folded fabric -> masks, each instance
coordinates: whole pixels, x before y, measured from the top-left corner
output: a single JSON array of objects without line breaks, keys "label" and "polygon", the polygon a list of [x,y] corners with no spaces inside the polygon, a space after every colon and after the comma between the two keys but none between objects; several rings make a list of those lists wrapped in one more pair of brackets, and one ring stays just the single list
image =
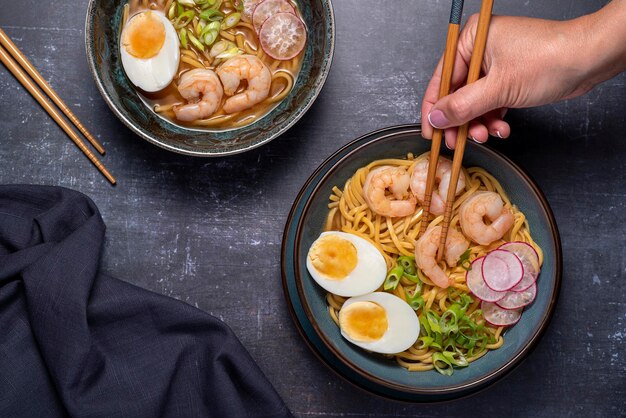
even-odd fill
[{"label": "folded fabric", "polygon": [[278,395],[228,326],[210,315],[179,301],[144,290],[99,272],[99,260],[104,237],[105,226],[93,202],[81,193],[57,187],[29,186],[0,186],[0,417],[52,417],[56,416],[123,417],[179,416],[184,417],[282,417],[291,415]]}]

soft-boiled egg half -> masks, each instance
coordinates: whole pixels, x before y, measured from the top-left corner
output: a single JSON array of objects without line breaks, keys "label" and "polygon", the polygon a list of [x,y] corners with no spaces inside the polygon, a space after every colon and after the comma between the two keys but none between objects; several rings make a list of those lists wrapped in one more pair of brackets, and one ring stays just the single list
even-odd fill
[{"label": "soft-boiled egg half", "polygon": [[322,233],[318,239],[312,244],[307,256],[307,269],[315,281],[323,288],[329,292],[344,297],[363,295],[374,291],[380,287],[384,281],[387,273],[385,260],[379,250],[367,240],[352,234],[334,231]]},{"label": "soft-boiled egg half", "polygon": [[370,351],[385,354],[394,354],[407,350],[416,342],[419,336],[420,326],[417,314],[405,301],[391,294],[382,292],[377,292],[366,295],[350,298],[343,305],[339,313],[339,323],[342,335],[353,344]]},{"label": "soft-boiled egg half", "polygon": [[132,83],[139,88],[147,92],[155,92],[163,89],[170,84],[178,69],[180,58],[179,43],[177,34],[171,22],[162,13],[155,11],[143,11],[131,17],[122,31],[120,42],[120,49],[123,68]]}]

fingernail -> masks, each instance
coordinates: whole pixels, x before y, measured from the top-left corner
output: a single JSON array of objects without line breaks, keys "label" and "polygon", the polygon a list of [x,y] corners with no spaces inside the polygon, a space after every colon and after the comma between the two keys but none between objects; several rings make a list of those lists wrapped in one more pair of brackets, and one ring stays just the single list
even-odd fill
[{"label": "fingernail", "polygon": [[496,132],[496,136],[502,139],[503,137],[498,129]]},{"label": "fingernail", "polygon": [[427,115],[429,122],[434,128],[440,129],[450,124],[449,120],[447,119],[442,111],[438,110],[435,110],[431,112]]},{"label": "fingernail", "polygon": [[448,149],[448,150],[452,150],[452,149],[447,142],[448,141],[444,141],[445,145]]},{"label": "fingernail", "polygon": [[485,143],[483,142],[485,141],[481,141],[472,136],[469,137],[475,142],[479,144]]}]

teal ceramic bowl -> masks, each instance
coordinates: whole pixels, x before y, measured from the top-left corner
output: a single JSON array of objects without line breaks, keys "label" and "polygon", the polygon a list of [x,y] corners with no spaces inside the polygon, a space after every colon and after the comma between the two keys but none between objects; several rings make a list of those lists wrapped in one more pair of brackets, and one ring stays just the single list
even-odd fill
[{"label": "teal ceramic bowl", "polygon": [[376,394],[395,399],[416,402],[429,402],[446,400],[468,395],[486,387],[513,369],[535,346],[546,328],[554,310],[560,288],[562,264],[560,240],[555,221],[547,201],[537,186],[518,166],[501,154],[485,146],[468,143],[464,158],[464,166],[482,166],[498,178],[514,203],[526,214],[534,237],[545,253],[545,261],[537,282],[538,292],[536,300],[526,308],[520,321],[506,332],[504,345],[500,349],[491,351],[468,367],[456,369],[452,376],[443,376],[435,371],[421,372],[409,372],[393,361],[366,352],[351,344],[341,336],[340,331],[328,314],[324,291],[312,279],[306,269],[306,258],[309,247],[322,231],[327,212],[328,198],[334,185],[341,186],[359,168],[376,159],[407,156],[408,151],[418,155],[429,150],[430,142],[421,139],[419,125],[409,125],[390,128],[368,134],[346,145],[327,159],[310,177],[299,194],[293,206],[286,225],[282,246],[282,270],[284,291],[294,322],[308,345],[321,360],[337,373],[358,386]]},{"label": "teal ceramic bowl", "polygon": [[123,70],[118,45],[123,6],[128,0],[90,0],[87,13],[85,31],[86,53],[92,75],[101,94],[115,115],[134,132],[149,142],[168,150],[188,155],[209,157],[236,154],[261,146],[282,134],[300,119],[311,106],[323,87],[328,74],[333,56],[335,37],[335,24],[331,0],[299,1],[303,17],[308,28],[308,38],[302,68],[290,94],[271,112],[248,126],[226,131],[212,131],[183,128],[158,116],[142,102]]}]

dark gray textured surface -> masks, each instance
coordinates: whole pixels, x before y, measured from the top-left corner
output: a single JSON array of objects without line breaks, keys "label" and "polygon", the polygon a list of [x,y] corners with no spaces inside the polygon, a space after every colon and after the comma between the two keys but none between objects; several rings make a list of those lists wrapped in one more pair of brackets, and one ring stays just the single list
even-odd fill
[{"label": "dark gray textured surface", "polygon": [[[530,172],[544,191],[554,211],[562,236],[564,259],[563,287],[554,318],[539,346],[517,370],[496,385],[472,397],[439,405],[410,405],[385,400],[366,393],[341,380],[316,359],[301,340],[288,314],[281,288],[279,262],[281,234],[291,203],[307,177],[327,155],[352,139],[372,130],[396,124],[418,121],[419,102],[444,43],[449,10],[449,1],[389,0],[383,13],[381,2],[368,0],[336,0],[337,40],[335,59],[326,87],[308,114],[285,135],[260,149],[242,155],[215,160],[197,159],[168,153],[137,138],[114,117],[100,97],[88,71],[83,44],[83,29],[86,0],[67,2],[61,0],[16,2],[0,0],[0,24],[84,123],[104,144],[108,154],[103,161],[120,183],[112,188],[4,67],[0,67],[0,182],[60,185],[80,190],[96,201],[108,226],[103,266],[108,273],[148,289],[180,299],[221,318],[231,326],[297,416],[551,416],[608,417],[626,415],[626,163],[626,73],[605,83],[582,98],[540,108],[510,112],[513,138],[492,144]],[[498,1],[493,12],[564,20],[598,9],[605,1]],[[465,1],[465,11],[480,9],[478,0]]]}]

